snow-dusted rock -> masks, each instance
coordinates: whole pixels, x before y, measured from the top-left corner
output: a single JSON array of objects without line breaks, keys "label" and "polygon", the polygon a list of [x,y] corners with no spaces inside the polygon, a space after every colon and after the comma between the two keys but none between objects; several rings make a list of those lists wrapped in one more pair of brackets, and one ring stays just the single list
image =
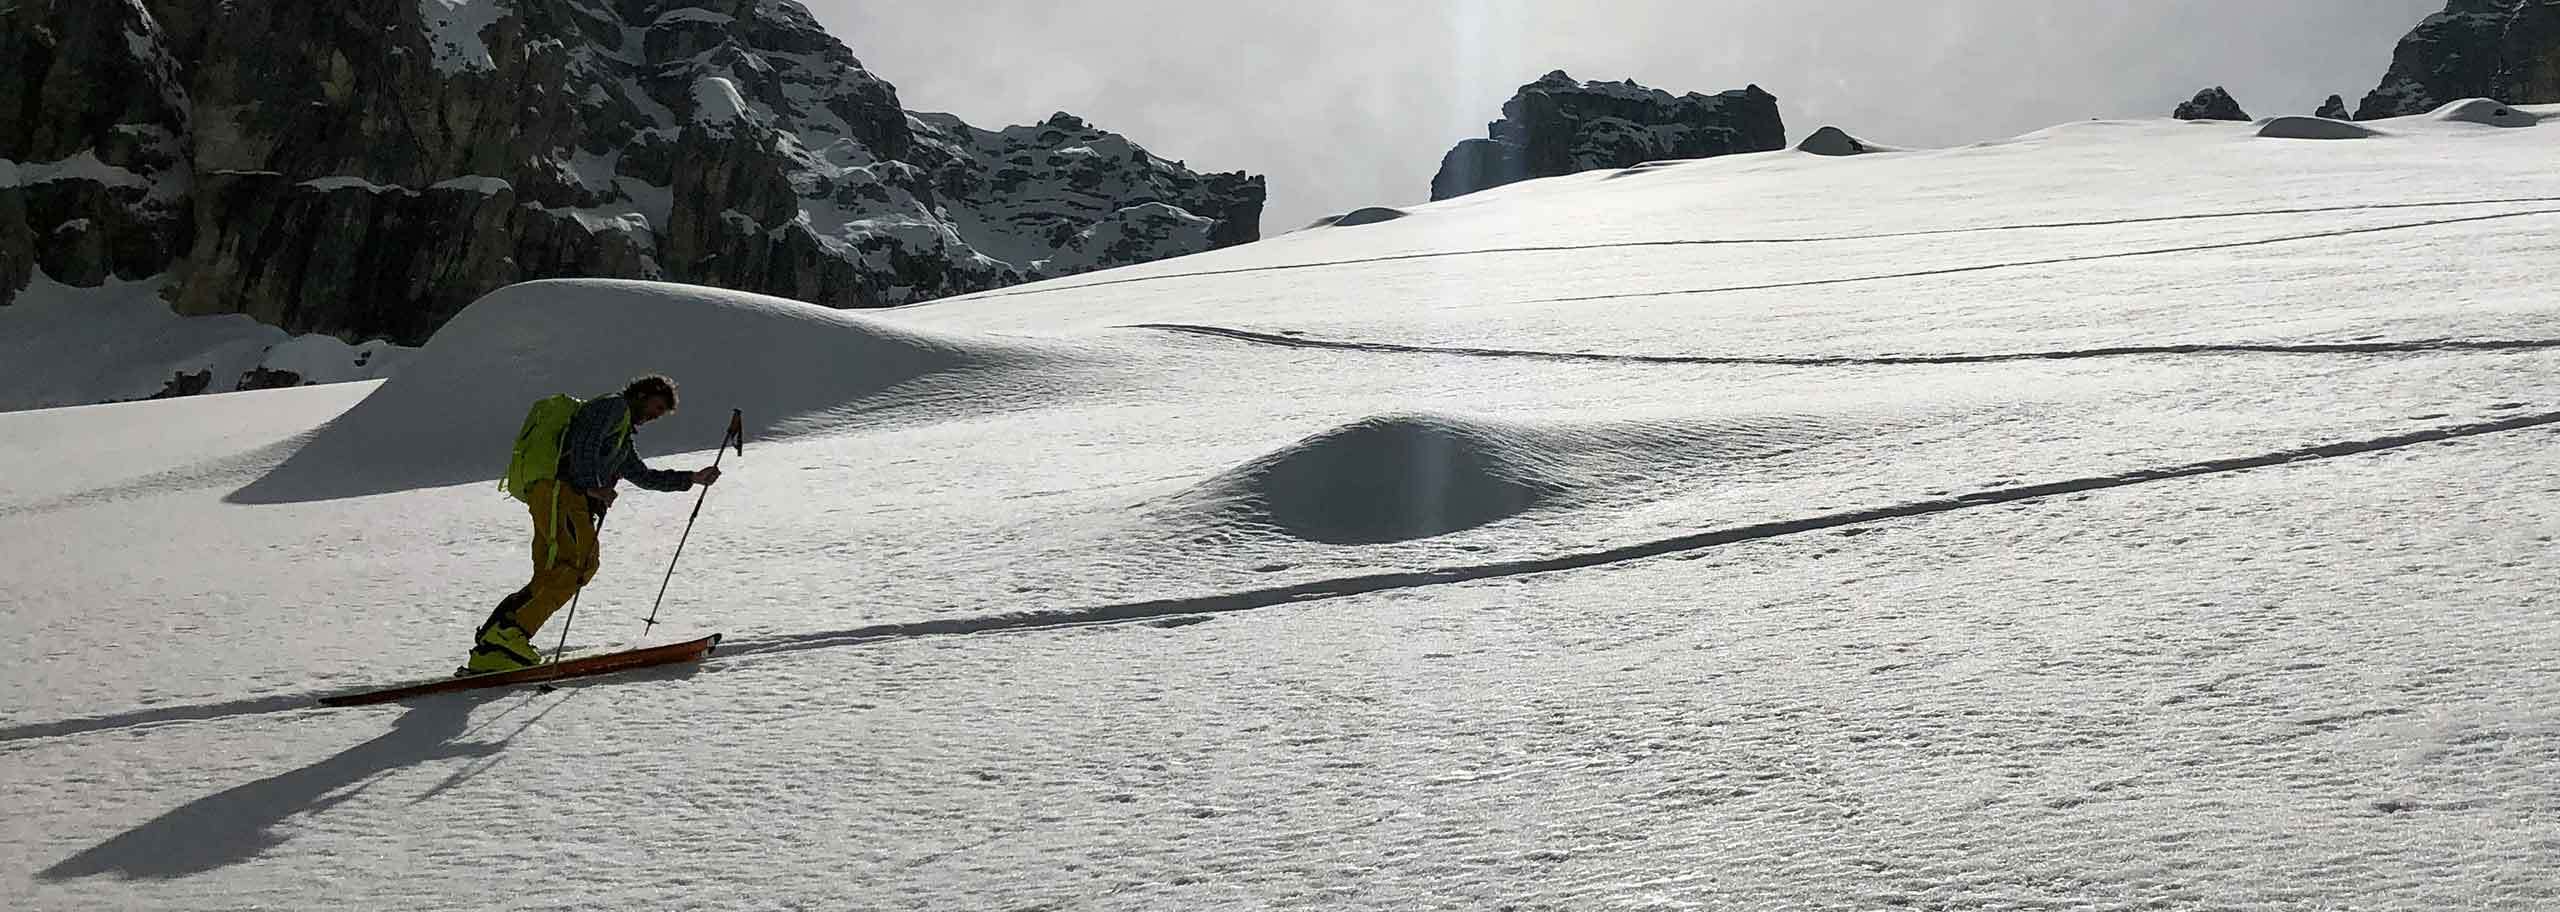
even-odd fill
[{"label": "snow-dusted rock", "polygon": [[1633,82],[1578,82],[1559,69],[1521,88],[1503,107],[1504,118],[1488,125],[1489,138],[1462,140],[1446,154],[1432,184],[1432,200],[1445,199],[1521,180],[1607,168],[1624,168],[1648,161],[1783,149],[1786,137],[1774,97],[1756,85],[1708,96],[1692,92],[1678,97]]},{"label": "snow-dusted rock", "polygon": [[[0,136],[0,305],[29,283],[31,263],[70,285],[168,273],[174,309],[186,315],[242,313],[288,330],[416,344],[482,293],[519,281],[560,275],[665,279],[754,291],[847,308],[892,305],[1250,241],[1257,237],[1263,182],[1243,173],[1202,175],[1071,117],[990,133],[942,115],[909,116],[895,95],[795,0],[402,0],[357,3],[281,0],[214,6],[203,0],[101,0],[0,7],[0,121],[34,126]],[[10,107],[36,97],[58,100],[32,113]]]},{"label": "snow-dusted rock", "polygon": [[0,5],[0,125],[0,201],[0,304],[7,304],[38,268],[66,281],[93,286],[112,276],[135,278],[162,272],[191,229],[183,198],[190,181],[185,142],[189,121],[183,86],[164,34],[140,0],[90,0],[78,3]]},{"label": "snow-dusted rock", "polygon": [[2172,115],[2179,120],[2204,120],[2247,121],[2252,120],[2226,90],[2218,85],[2200,91],[2190,100],[2179,105]]},{"label": "snow-dusted rock", "polygon": [[2391,65],[2378,86],[2362,100],[2354,117],[2361,120],[2429,113],[2452,101],[2473,97],[2493,98],[2511,104],[2560,103],[2560,5],[2542,0],[2449,0],[2445,9],[2426,18],[2397,44]]},{"label": "snow-dusted rock", "polygon": [[[1200,175],[1180,163],[1159,158],[1127,139],[1060,112],[1037,124],[992,131],[975,128],[949,114],[917,113],[908,119],[917,141],[911,160],[930,170],[929,185],[969,223],[965,234],[979,250],[1034,277],[1047,277],[1150,260],[1256,240],[1264,193],[1261,179],[1240,172]],[[1153,241],[1132,240],[1140,234],[1159,238]],[[1102,234],[1113,239],[1093,246]]]}]

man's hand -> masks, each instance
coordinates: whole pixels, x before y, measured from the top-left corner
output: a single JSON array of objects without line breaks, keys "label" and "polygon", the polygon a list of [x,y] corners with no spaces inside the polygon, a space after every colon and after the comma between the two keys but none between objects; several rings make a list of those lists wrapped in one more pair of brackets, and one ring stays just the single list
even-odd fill
[{"label": "man's hand", "polygon": [[698,485],[708,486],[714,484],[721,476],[721,470],[716,466],[710,466],[699,470],[693,473],[692,478],[693,482]]},{"label": "man's hand", "polygon": [[588,489],[584,492],[593,504],[604,507],[610,507],[618,495],[617,491],[609,487],[599,487]]}]

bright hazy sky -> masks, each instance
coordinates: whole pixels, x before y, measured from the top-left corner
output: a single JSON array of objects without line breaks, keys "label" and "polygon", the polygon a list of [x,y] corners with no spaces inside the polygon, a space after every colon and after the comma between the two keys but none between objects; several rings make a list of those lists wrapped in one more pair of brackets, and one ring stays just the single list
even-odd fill
[{"label": "bright hazy sky", "polygon": [[2378,83],[2398,39],[2445,0],[1603,0],[1575,3],[1469,0],[1299,0],[1283,3],[1152,0],[966,0],[954,3],[804,0],[910,110],[951,112],[984,129],[1031,122],[1065,110],[1200,171],[1244,170],[1268,176],[1265,237],[1353,207],[1423,202],[1440,158],[1455,141],[1480,135],[1518,86],[1559,67],[1582,80],[1631,79],[1664,91],[1711,93],[1755,82],[1778,97],[1791,144],[1824,124],[1885,144],[1936,146],[1999,138],[2086,117],[2162,116],[2205,85],[2225,85],[2252,116],[2309,112],[2331,92],[2354,104]]}]

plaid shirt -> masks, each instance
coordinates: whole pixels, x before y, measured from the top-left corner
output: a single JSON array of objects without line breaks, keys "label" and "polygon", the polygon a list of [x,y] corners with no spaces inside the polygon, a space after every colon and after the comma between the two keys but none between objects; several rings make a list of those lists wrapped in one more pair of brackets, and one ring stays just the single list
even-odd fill
[{"label": "plaid shirt", "polygon": [[586,402],[573,417],[563,442],[559,477],[580,491],[601,487],[611,487],[623,477],[645,489],[668,492],[688,491],[693,485],[691,472],[652,469],[641,460],[633,445],[637,430],[617,436],[615,432],[629,413],[630,405],[620,394],[610,394]]}]

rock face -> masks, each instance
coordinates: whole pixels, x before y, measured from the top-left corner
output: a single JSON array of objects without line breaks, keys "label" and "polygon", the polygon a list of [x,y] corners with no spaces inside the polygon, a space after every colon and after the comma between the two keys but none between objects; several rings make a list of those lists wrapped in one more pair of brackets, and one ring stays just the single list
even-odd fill
[{"label": "rock face", "polygon": [[2444,11],[2427,17],[2398,43],[2391,66],[2377,88],[2363,98],[2354,115],[2359,120],[2427,113],[2451,101],[2474,97],[2489,98],[2512,104],[2560,103],[2560,3],[2549,0],[2450,0]]},{"label": "rock face", "polygon": [[25,286],[27,263],[70,285],[172,273],[174,307],[183,314],[244,313],[288,330],[416,344],[480,294],[515,281],[560,276],[651,278],[737,288],[848,308],[892,305],[1248,242],[1257,237],[1264,182],[1241,173],[1202,175],[1063,114],[1039,125],[982,132],[946,115],[913,114],[796,0],[42,0],[0,7],[0,122],[28,125],[0,135],[0,304]]},{"label": "rock face", "polygon": [[25,286],[34,267],[71,284],[94,285],[113,271],[156,272],[189,243],[192,226],[186,200],[191,171],[186,142],[190,120],[179,69],[168,49],[168,37],[148,11],[132,0],[93,0],[89,2],[21,3],[0,7],[0,124],[11,125],[0,131],[0,305]]},{"label": "rock face", "polygon": [[2227,91],[2219,85],[2198,92],[2190,101],[2181,104],[2172,112],[2175,118],[2181,120],[2247,121],[2252,120]]},{"label": "rock face", "polygon": [[1710,96],[1693,93],[1677,96],[1632,82],[1577,82],[1560,69],[1524,86],[1503,107],[1503,118],[1488,125],[1489,138],[1463,140],[1447,153],[1432,183],[1431,199],[1441,200],[1521,180],[1607,168],[1622,168],[1648,161],[1784,149],[1786,138],[1774,96],[1755,85]]},{"label": "rock face", "polygon": [[1255,241],[1264,193],[1261,178],[1237,173],[1197,175],[1178,163],[1160,160],[1121,136],[1094,128],[1063,111],[1036,125],[981,131],[946,113],[910,116],[917,149],[910,157],[929,169],[929,184],[968,224],[965,232],[975,246],[998,259],[1048,276],[1172,256],[1159,250],[1194,251]]},{"label": "rock face", "polygon": [[2338,120],[2349,120],[2351,116],[2341,96],[2332,94],[2316,110],[2314,116],[2322,118]]}]

